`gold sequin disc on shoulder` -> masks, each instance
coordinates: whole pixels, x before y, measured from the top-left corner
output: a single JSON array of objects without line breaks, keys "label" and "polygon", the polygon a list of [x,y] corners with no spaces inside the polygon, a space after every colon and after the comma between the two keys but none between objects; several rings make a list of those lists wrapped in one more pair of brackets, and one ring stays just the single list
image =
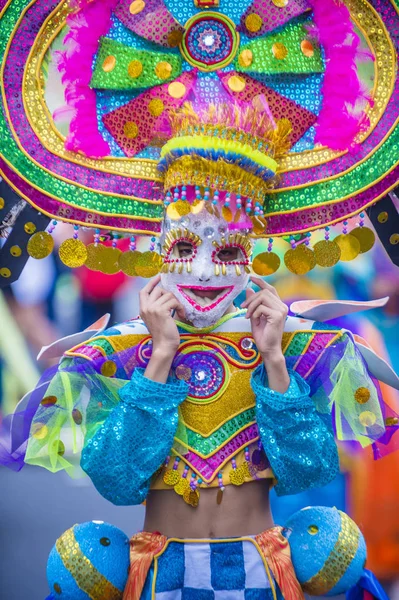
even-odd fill
[{"label": "gold sequin disc on shoulder", "polygon": [[162,259],[160,255],[156,252],[148,251],[141,254],[137,261],[136,268],[136,272],[138,276],[146,278],[151,278],[158,274],[162,266]]},{"label": "gold sequin disc on shoulder", "polygon": [[316,258],[314,252],[307,247],[306,245],[302,244],[293,249],[288,250],[285,254],[284,259],[285,264],[288,270],[295,274],[299,275],[303,275],[307,273],[315,267],[316,263]]},{"label": "gold sequin disc on shoulder", "polygon": [[130,250],[123,253],[119,256],[119,266],[122,272],[129,276],[137,276],[136,269],[136,265],[142,252],[135,250]]},{"label": "gold sequin disc on shoulder", "polygon": [[341,255],[341,251],[339,245],[335,241],[327,240],[321,240],[315,244],[313,249],[315,254],[316,264],[322,267],[331,267],[338,263],[340,259]]},{"label": "gold sequin disc on shoulder", "polygon": [[334,241],[339,245],[341,252],[341,256],[340,260],[345,262],[350,261],[356,258],[360,252],[360,243],[358,239],[354,235],[350,234],[341,234],[336,237]]},{"label": "gold sequin disc on shoulder", "polygon": [[373,246],[375,242],[375,234],[370,228],[366,227],[361,227],[359,226],[350,232],[350,234],[358,239],[360,246],[360,253],[364,253],[370,250]]},{"label": "gold sequin disc on shoulder", "polygon": [[59,256],[61,261],[67,266],[71,268],[76,268],[84,265],[87,258],[87,250],[85,244],[80,240],[71,238],[66,240],[60,245],[59,250]]},{"label": "gold sequin disc on shoulder", "polygon": [[369,411],[363,411],[358,417],[361,424],[365,427],[369,427],[373,426],[376,422],[377,419],[375,414],[373,412]]},{"label": "gold sequin disc on shoulder", "polygon": [[30,256],[37,259],[42,259],[50,255],[54,247],[54,241],[53,237],[49,233],[45,231],[41,231],[34,234],[29,240],[27,246],[27,251]]},{"label": "gold sequin disc on shoulder", "polygon": [[255,273],[259,275],[264,276],[270,275],[274,273],[279,269],[281,262],[280,257],[276,253],[272,252],[264,252],[257,255],[254,259],[252,264],[252,268]]},{"label": "gold sequin disc on shoulder", "polygon": [[364,404],[367,403],[370,398],[371,395],[369,390],[365,387],[358,387],[354,393],[355,400],[360,404]]},{"label": "gold sequin disc on shoulder", "polygon": [[106,377],[110,377],[114,376],[117,371],[117,364],[112,360],[107,360],[102,364],[101,369],[101,374]]}]

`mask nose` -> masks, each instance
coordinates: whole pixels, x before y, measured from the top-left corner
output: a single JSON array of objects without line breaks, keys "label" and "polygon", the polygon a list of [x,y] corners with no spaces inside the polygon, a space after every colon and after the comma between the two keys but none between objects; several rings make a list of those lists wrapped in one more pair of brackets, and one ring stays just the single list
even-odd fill
[{"label": "mask nose", "polygon": [[210,278],[205,278],[205,276],[201,277],[199,277],[199,281],[203,283],[211,281],[210,280]]}]

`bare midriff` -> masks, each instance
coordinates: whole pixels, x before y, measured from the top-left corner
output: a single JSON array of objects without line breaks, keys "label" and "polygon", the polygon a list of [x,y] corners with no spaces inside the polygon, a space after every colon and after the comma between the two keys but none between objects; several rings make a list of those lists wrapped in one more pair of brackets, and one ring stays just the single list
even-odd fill
[{"label": "bare midriff", "polygon": [[273,526],[273,521],[270,509],[269,497],[270,481],[265,479],[244,484],[238,487],[231,485],[227,486],[223,494],[222,502],[217,504],[218,488],[201,489],[199,505],[195,508],[185,503],[181,497],[171,490],[151,490],[147,498],[144,530],[150,532],[160,532],[168,537],[183,538],[216,538],[239,537],[250,535],[255,535]]}]

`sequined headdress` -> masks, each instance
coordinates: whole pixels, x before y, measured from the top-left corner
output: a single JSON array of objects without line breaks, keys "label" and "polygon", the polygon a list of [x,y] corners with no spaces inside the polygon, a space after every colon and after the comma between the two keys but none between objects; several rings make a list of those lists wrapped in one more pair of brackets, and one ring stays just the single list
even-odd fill
[{"label": "sequined headdress", "polygon": [[[399,241],[397,212],[393,201],[399,171],[397,143],[398,85],[396,54],[399,17],[397,0],[290,0],[284,3],[273,0],[212,0],[205,4],[188,0],[73,0],[58,4],[55,0],[8,0],[2,3],[0,27],[2,105],[0,163],[0,223],[5,242],[0,252],[0,278],[3,286],[18,278],[29,254],[40,259],[53,250],[52,232],[58,222],[70,223],[74,229],[59,249],[60,259],[73,268],[83,265],[112,274],[120,269],[130,275],[153,275],[162,265],[155,251],[167,204],[181,199],[183,185],[198,187],[205,197],[206,187],[226,221],[238,197],[254,226],[255,236],[269,238],[268,251],[254,265],[263,276],[275,271],[280,263],[272,249],[274,238],[284,238],[288,244],[284,258],[288,269],[301,274],[317,265],[330,266],[370,249],[375,237],[365,224],[365,210],[395,262]],[[263,123],[251,124],[251,110],[263,111]],[[325,239],[316,242],[309,234],[325,227]],[[93,239],[83,244],[82,227],[93,231]],[[225,119],[223,139],[217,129],[223,110]],[[171,138],[166,143],[162,133],[171,121]],[[121,247],[120,237],[130,237],[130,248]],[[343,223],[339,236],[328,228]],[[196,145],[196,159],[184,151]],[[141,237],[151,238],[147,248]]]}]

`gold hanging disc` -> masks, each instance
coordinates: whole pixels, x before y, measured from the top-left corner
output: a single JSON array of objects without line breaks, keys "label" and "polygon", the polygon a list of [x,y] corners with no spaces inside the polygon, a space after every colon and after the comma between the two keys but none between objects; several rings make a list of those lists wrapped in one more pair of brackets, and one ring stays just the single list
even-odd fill
[{"label": "gold hanging disc", "polygon": [[87,259],[84,265],[89,269],[95,271],[100,271],[101,267],[102,254],[105,247],[100,244],[91,243],[87,247]]},{"label": "gold hanging disc", "polygon": [[148,251],[143,253],[138,257],[136,265],[136,272],[138,276],[146,278],[151,278],[158,274],[162,266],[162,259],[160,255],[156,252],[152,251]]},{"label": "gold hanging disc", "polygon": [[314,252],[304,244],[302,244],[293,249],[291,249],[286,252],[284,258],[284,262],[288,270],[297,275],[303,275],[307,273],[315,267],[316,263],[316,258]]},{"label": "gold hanging disc", "polygon": [[358,239],[360,246],[360,253],[364,253],[370,250],[373,246],[375,242],[375,234],[370,228],[366,227],[361,227],[359,226],[350,232],[350,234]]},{"label": "gold hanging disc", "polygon": [[184,491],[183,496],[183,498],[186,503],[194,507],[198,506],[199,500],[199,492],[196,490],[192,490],[190,486]]},{"label": "gold hanging disc", "polygon": [[259,215],[254,215],[251,219],[253,226],[253,233],[256,235],[260,235],[265,233],[267,225],[267,220],[263,217]]},{"label": "gold hanging disc", "polygon": [[316,264],[322,267],[331,267],[338,263],[340,259],[341,255],[341,250],[339,246],[335,241],[327,240],[321,240],[315,244],[313,249],[315,254]]},{"label": "gold hanging disc", "polygon": [[191,210],[191,207],[189,202],[183,200],[179,200],[175,203],[174,203],[177,213],[182,217],[188,214],[190,214]]},{"label": "gold hanging disc", "polygon": [[166,210],[167,215],[170,219],[174,220],[178,220],[182,217],[190,213],[191,209],[190,205],[187,201],[179,200],[170,204],[169,204]]},{"label": "gold hanging disc", "polygon": [[184,492],[191,489],[189,484],[186,478],[181,477],[177,484],[174,487],[174,491],[179,495],[183,496]]},{"label": "gold hanging disc", "polygon": [[199,200],[195,199],[191,205],[191,211],[193,214],[197,214],[201,212],[203,210],[204,202],[205,204],[204,200]]},{"label": "gold hanging disc", "polygon": [[226,206],[222,206],[222,208],[221,210],[223,219],[227,222],[231,222],[233,218],[233,215],[231,210],[230,207]]},{"label": "gold hanging disc", "polygon": [[136,269],[136,265],[138,261],[141,254],[139,251],[135,250],[133,251],[129,250],[129,251],[122,253],[119,257],[119,264],[120,270],[124,273],[129,276],[137,276]]},{"label": "gold hanging disc", "polygon": [[54,247],[54,242],[53,237],[49,233],[45,231],[41,231],[34,234],[29,240],[27,246],[27,251],[30,256],[37,259],[42,259],[50,255]]},{"label": "gold hanging disc", "polygon": [[120,249],[112,247],[104,247],[101,258],[101,266],[100,270],[104,273],[110,275],[115,274],[120,271],[120,267],[118,261],[121,254],[122,254]]},{"label": "gold hanging disc", "polygon": [[82,241],[78,239],[71,238],[66,240],[60,245],[59,250],[59,256],[61,261],[67,266],[71,268],[76,268],[84,265],[87,258],[87,251],[86,247]]},{"label": "gold hanging disc", "polygon": [[170,469],[166,471],[165,472],[163,476],[163,481],[168,485],[173,486],[177,484],[180,480],[180,475],[177,470]]},{"label": "gold hanging disc", "polygon": [[276,253],[272,252],[264,252],[257,255],[253,260],[252,264],[252,268],[255,273],[259,275],[264,276],[270,275],[276,272],[280,266],[281,262],[280,257]]},{"label": "gold hanging disc", "polygon": [[351,234],[341,234],[336,237],[334,241],[338,244],[341,250],[341,256],[340,260],[345,262],[350,261],[356,258],[360,252],[360,242],[356,237]]}]

